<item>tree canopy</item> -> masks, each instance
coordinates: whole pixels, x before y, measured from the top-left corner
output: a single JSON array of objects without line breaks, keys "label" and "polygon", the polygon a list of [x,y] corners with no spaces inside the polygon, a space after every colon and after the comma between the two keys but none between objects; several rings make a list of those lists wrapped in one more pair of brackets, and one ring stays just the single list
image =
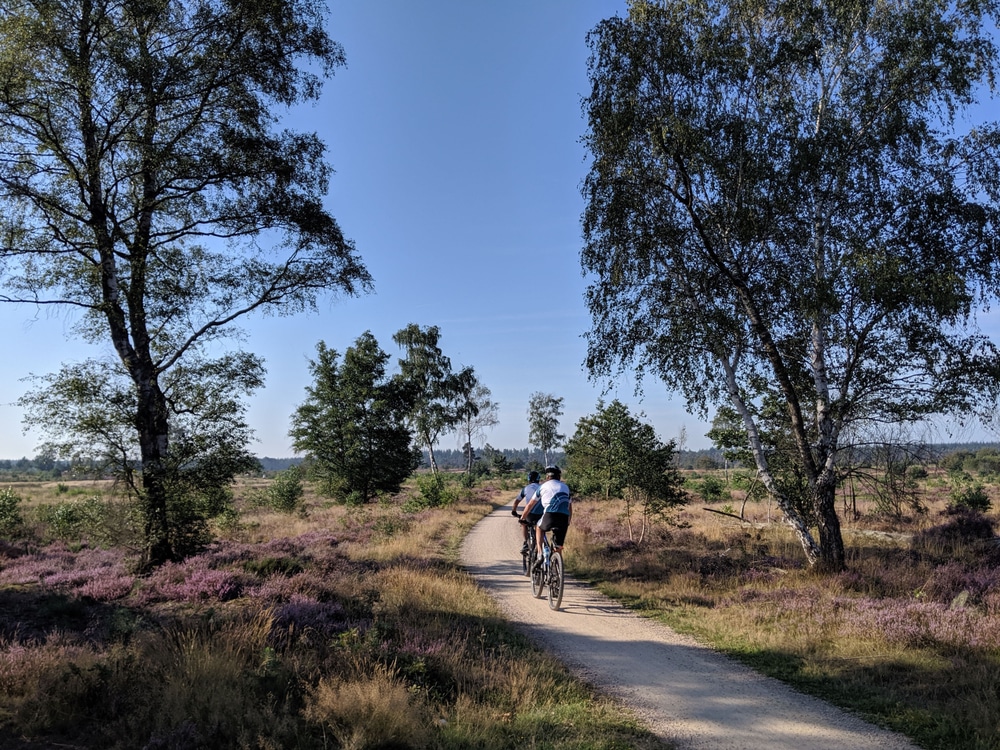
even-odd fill
[{"label": "tree canopy", "polygon": [[[282,109],[318,97],[322,78],[344,62],[342,49],[327,34],[319,0],[268,0],[250,3],[220,3],[203,0],[25,0],[0,6],[0,292],[0,301],[66,308],[80,313],[74,333],[111,350],[118,363],[106,366],[128,380],[132,393],[114,407],[127,409],[126,431],[113,436],[139,458],[149,563],[175,558],[167,507],[171,468],[184,464],[176,440],[181,411],[197,401],[168,392],[187,378],[168,375],[189,361],[219,370],[251,355],[210,359],[220,338],[234,331],[232,324],[253,310],[283,315],[312,308],[322,292],[354,294],[369,289],[370,277],[323,202],[330,171],[318,136],[279,128]],[[211,394],[197,408],[214,409]]]},{"label": "tree canopy", "polygon": [[413,396],[409,421],[418,439],[427,450],[431,470],[435,475],[438,471],[434,448],[440,436],[460,424],[461,416],[459,409],[463,391],[475,384],[476,380],[472,367],[467,367],[456,373],[452,369],[450,358],[445,355],[439,346],[440,330],[437,326],[422,327],[412,323],[394,334],[393,339],[405,352],[404,358],[399,360],[400,370],[399,377],[412,392]]},{"label": "tree canopy", "polygon": [[[955,118],[992,84],[998,55],[985,21],[997,17],[995,2],[948,4],[901,0],[736,0],[633,0],[627,16],[604,20],[589,34],[591,93],[584,103],[592,165],[585,182],[583,269],[591,276],[586,299],[593,319],[586,365],[597,378],[627,367],[658,378],[704,416],[709,405],[729,403],[743,421],[757,470],[799,537],[809,561],[837,570],[846,562],[834,500],[836,458],[846,431],[862,439],[867,425],[918,421],[937,414],[966,415],[994,406],[1000,375],[997,349],[976,327],[977,306],[996,297],[1000,130],[991,122],[962,133]],[[819,532],[818,538],[773,477],[759,436],[758,419],[772,401],[780,405]]]},{"label": "tree canopy", "polygon": [[530,395],[528,408],[529,434],[528,439],[530,444],[538,448],[543,452],[546,464],[550,462],[550,452],[553,448],[558,447],[566,436],[558,432],[559,424],[559,418],[563,413],[563,398],[540,392],[535,392]]},{"label": "tree canopy", "polygon": [[365,332],[347,349],[342,362],[337,351],[326,348],[322,341],[317,346],[318,358],[309,365],[315,382],[307,390],[307,398],[294,412],[290,434],[296,450],[305,452],[310,476],[318,482],[324,494],[346,501],[368,502],[382,493],[395,493],[420,463],[419,451],[412,446],[412,433],[405,423],[412,406],[412,392],[397,378],[388,376],[387,365],[390,359],[370,332]]}]

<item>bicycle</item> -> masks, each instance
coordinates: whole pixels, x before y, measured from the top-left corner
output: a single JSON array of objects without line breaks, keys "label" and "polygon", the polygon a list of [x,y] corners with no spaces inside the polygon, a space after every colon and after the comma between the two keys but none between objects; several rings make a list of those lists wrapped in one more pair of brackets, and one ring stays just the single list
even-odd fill
[{"label": "bicycle", "polygon": [[534,537],[534,525],[520,519],[519,515],[516,511],[512,511],[512,515],[519,518],[519,523],[528,527],[529,531],[528,537],[524,541],[520,549],[520,553],[522,558],[522,573],[527,576],[536,558],[537,552],[535,548]]},{"label": "bicycle", "polygon": [[[541,598],[543,589],[547,588],[549,607],[553,610],[558,610],[561,604],[564,588],[564,567],[561,552],[555,550],[549,545],[547,532],[542,532],[542,547],[543,557],[542,564],[536,567],[532,561],[531,573],[532,593],[535,598]],[[537,556],[536,545],[532,545],[533,557]]]}]

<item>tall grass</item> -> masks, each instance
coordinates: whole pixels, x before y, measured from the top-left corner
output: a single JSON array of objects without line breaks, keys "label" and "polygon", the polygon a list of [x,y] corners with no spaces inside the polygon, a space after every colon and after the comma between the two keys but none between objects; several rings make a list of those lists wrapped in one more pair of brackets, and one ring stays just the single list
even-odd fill
[{"label": "tall grass", "polygon": [[25,492],[22,509],[32,532],[15,543],[0,545],[0,736],[23,737],[39,746],[163,750],[206,748],[595,748],[651,748],[664,746],[619,709],[597,696],[506,624],[497,608],[457,564],[457,547],[468,528],[509,495],[489,488],[472,491],[454,486],[448,506],[436,508],[413,502],[420,489],[411,484],[401,496],[359,508],[330,504],[306,490],[292,513],[258,501],[267,486],[258,482],[237,492],[239,514],[217,527],[217,541],[198,555],[139,577],[123,547],[101,545],[68,522],[51,534],[45,518],[83,518],[69,504],[56,514],[47,509],[76,501],[94,506],[95,487],[76,500],[73,491],[40,485]]},{"label": "tall grass", "polygon": [[[686,528],[664,528],[642,547],[630,543],[619,519],[622,508],[613,503],[582,502],[576,508],[567,565],[571,572],[595,582],[604,592],[758,669],[914,738],[922,747],[955,750],[994,750],[1000,747],[1000,552],[992,530],[997,519],[948,507],[947,499],[938,499],[925,515],[891,520],[863,512],[856,518],[844,514],[849,570],[833,577],[811,573],[790,531],[777,524],[741,523],[691,506],[680,517]],[[749,515],[765,516],[767,509],[749,504]]]}]

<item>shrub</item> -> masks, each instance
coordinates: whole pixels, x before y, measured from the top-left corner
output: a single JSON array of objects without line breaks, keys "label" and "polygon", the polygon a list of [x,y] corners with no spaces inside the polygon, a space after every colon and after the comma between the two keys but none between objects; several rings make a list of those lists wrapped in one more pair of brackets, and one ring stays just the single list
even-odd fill
[{"label": "shrub", "polygon": [[447,488],[444,477],[439,474],[421,474],[416,479],[420,497],[413,499],[407,503],[407,510],[423,508],[430,508],[439,507],[450,504],[456,500],[455,493]]},{"label": "shrub", "polygon": [[11,538],[17,536],[23,528],[24,522],[19,507],[22,499],[10,486],[0,491],[0,536]]},{"label": "shrub", "polygon": [[267,494],[268,504],[276,510],[284,512],[292,512],[299,508],[304,493],[301,472],[298,466],[293,466],[277,474],[272,484],[268,487]]},{"label": "shrub", "polygon": [[721,479],[710,475],[704,478],[700,484],[699,491],[705,501],[710,503],[719,501],[723,498],[725,486]]},{"label": "shrub", "polygon": [[991,506],[991,501],[984,488],[980,483],[974,485],[955,489],[951,494],[950,507],[955,508],[966,508],[974,511],[985,512],[989,510]]},{"label": "shrub", "polygon": [[61,502],[55,505],[45,507],[40,514],[43,521],[48,525],[50,532],[55,538],[66,541],[78,540],[81,536],[81,530],[83,519],[83,513],[80,504],[73,502]]}]

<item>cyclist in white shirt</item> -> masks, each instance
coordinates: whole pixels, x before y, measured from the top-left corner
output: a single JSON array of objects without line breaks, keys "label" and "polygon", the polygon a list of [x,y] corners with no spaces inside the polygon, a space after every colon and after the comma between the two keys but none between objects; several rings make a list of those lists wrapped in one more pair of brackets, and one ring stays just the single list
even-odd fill
[{"label": "cyclist in white shirt", "polygon": [[572,514],[572,501],[569,487],[561,481],[561,470],[557,465],[545,468],[546,480],[529,500],[522,515],[523,520],[540,504],[542,509],[542,516],[536,527],[536,545],[538,553],[538,561],[536,565],[541,564],[542,557],[541,540],[543,532],[552,531],[553,548],[557,551],[562,549]]}]

